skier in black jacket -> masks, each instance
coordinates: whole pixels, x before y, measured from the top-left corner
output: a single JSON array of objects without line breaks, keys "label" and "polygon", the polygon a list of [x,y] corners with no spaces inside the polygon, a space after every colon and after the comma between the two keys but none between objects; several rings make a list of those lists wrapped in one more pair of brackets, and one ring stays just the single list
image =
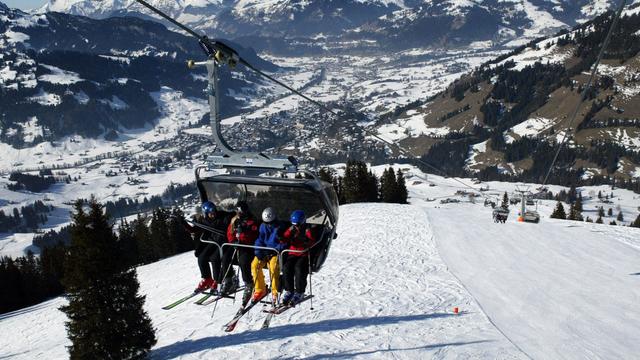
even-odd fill
[{"label": "skier in black jacket", "polygon": [[212,241],[221,246],[226,240],[226,232],[233,213],[217,210],[214,204],[208,200],[202,203],[202,215],[196,215],[195,222],[213,230],[210,231],[196,225],[191,225],[185,222],[185,228],[197,237],[198,241],[194,255],[198,258],[198,264],[202,278],[195,290],[202,291],[210,289],[217,292],[218,286],[224,276],[224,282],[223,291],[230,292],[234,291],[237,283],[234,279],[234,272],[230,265],[228,269],[221,269],[221,260],[218,246],[200,240]]}]

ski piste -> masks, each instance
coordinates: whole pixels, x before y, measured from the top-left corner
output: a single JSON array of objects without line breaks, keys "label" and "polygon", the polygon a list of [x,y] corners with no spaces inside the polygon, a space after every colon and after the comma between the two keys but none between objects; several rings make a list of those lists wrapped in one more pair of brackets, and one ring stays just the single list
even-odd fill
[{"label": "ski piste", "polygon": [[305,295],[302,299],[294,304],[290,305],[281,305],[275,308],[274,308],[267,310],[263,310],[263,312],[265,312],[269,314],[270,315],[277,315],[282,313],[289,309],[290,309],[296,306],[301,303],[306,301],[312,298],[314,296],[312,295]]},{"label": "ski piste", "polygon": [[249,311],[256,305],[260,303],[262,299],[266,298],[268,291],[257,301],[250,301],[247,305],[240,308],[232,320],[223,326],[223,330],[226,332],[230,332],[234,330],[239,320]]},{"label": "ski piste", "polygon": [[196,290],[190,294],[170,304],[163,307],[162,308],[162,309],[167,310],[171,309],[181,304],[203,292],[202,290]]}]

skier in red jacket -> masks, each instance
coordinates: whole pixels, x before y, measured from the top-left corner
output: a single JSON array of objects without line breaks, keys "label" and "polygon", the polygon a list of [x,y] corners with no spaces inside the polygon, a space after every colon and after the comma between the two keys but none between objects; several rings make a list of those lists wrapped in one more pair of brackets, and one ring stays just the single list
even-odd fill
[{"label": "skier in red jacket", "polygon": [[[255,241],[258,236],[258,222],[254,216],[250,211],[248,205],[245,201],[239,201],[236,205],[236,210],[237,214],[231,220],[227,232],[227,240],[231,243],[238,243],[248,245],[254,245]],[[245,304],[250,300],[253,290],[253,279],[251,271],[251,265],[254,255],[254,248],[237,247],[235,250],[245,286],[243,297],[243,304]],[[227,268],[232,259],[233,250],[229,249],[225,255],[222,268]]]},{"label": "skier in red jacket", "polygon": [[[282,303],[288,305],[294,305],[303,298],[307,283],[307,277],[309,273],[309,251],[304,252],[288,252],[287,259],[284,265],[284,293]],[[290,220],[292,224],[285,232],[283,236],[284,241],[288,243],[288,249],[293,250],[302,251],[310,249],[314,244],[316,239],[314,237],[306,222],[306,216],[302,210],[296,210],[291,215]]]}]

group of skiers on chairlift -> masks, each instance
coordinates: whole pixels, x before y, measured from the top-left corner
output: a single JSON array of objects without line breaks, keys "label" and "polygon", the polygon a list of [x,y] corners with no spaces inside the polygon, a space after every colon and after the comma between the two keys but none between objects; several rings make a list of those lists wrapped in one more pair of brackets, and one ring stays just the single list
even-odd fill
[{"label": "group of skiers on chairlift", "polygon": [[[316,240],[306,221],[305,213],[301,210],[294,210],[290,216],[290,224],[278,219],[274,208],[268,207],[262,211],[262,223],[252,214],[247,203],[243,201],[236,202],[235,213],[219,210],[211,201],[205,201],[201,206],[203,214],[195,215],[194,220],[212,231],[184,222],[185,228],[203,240],[212,241],[221,246],[226,242],[256,246],[252,247],[226,246],[222,248],[222,259],[217,245],[200,240],[195,251],[202,279],[195,291],[205,291],[209,290],[223,294],[231,294],[236,292],[239,286],[239,282],[232,267],[234,256],[237,260],[244,284],[242,304],[246,305],[250,301],[257,302],[267,295],[267,290],[262,269],[268,266],[271,282],[271,289],[273,304],[278,304],[280,284],[280,269],[277,253],[271,250],[262,249],[256,247],[266,247],[276,249],[279,253],[286,249],[293,250],[287,252],[283,267],[284,292],[279,305],[294,305],[304,298],[310,264],[309,251],[304,251],[311,248]],[[222,283],[221,289],[217,288]]]}]

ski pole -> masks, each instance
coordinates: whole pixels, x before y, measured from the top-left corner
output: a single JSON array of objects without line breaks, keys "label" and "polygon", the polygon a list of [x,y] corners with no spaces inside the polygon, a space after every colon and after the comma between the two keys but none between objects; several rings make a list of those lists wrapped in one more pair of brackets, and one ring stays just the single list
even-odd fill
[{"label": "ski pole", "polygon": [[[222,278],[223,282],[225,280],[229,271],[232,267],[233,263],[234,262],[230,261],[224,274]],[[218,301],[216,301],[212,310],[211,317],[212,319],[213,317],[217,307]],[[231,257],[232,260],[235,255],[236,250],[234,247],[233,253]],[[235,296],[236,292],[234,292],[234,304],[235,302]],[[221,257],[221,263],[223,259]],[[221,295],[223,294],[218,294]]]},{"label": "ski pole", "polygon": [[307,253],[308,258],[309,272],[309,277],[310,297],[310,310],[314,310],[313,305],[313,299],[312,280],[311,261],[310,250],[308,255]]}]

